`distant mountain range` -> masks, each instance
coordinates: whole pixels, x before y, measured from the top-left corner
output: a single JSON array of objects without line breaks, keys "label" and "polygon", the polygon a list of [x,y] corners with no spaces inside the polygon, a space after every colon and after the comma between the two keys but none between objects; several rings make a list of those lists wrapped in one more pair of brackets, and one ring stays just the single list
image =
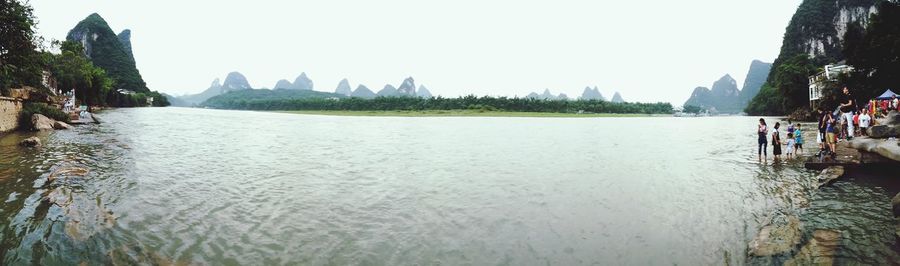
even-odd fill
[{"label": "distant mountain range", "polygon": [[[279,93],[265,92],[243,92],[224,99],[233,99],[245,96],[259,98],[282,96],[299,97],[354,97],[368,99],[379,97],[415,97],[432,98],[431,92],[424,86],[417,87],[413,78],[409,77],[402,82],[400,88],[396,88],[392,85],[388,84],[376,94],[364,85],[360,84],[353,90],[348,79],[342,79],[338,84],[334,92],[325,94],[309,93],[289,93],[283,92]],[[217,77],[208,88],[201,93],[176,97],[177,101],[172,101],[173,106],[197,106],[214,97],[236,91],[255,90],[277,91],[281,90],[313,91],[313,81],[303,72],[292,82],[285,79],[279,80],[271,90],[263,89],[254,89],[250,84],[245,76],[238,72],[230,72],[222,84]]]},{"label": "distant mountain range", "polygon": [[752,98],[756,96],[767,77],[771,68],[771,64],[762,62],[758,60],[754,60],[751,65],[746,78],[742,89],[738,89],[736,81],[731,76],[727,74],[713,83],[712,90],[705,87],[699,87],[695,88],[690,97],[683,105],[697,106],[715,113],[737,114],[742,112]]},{"label": "distant mountain range", "polygon": [[[530,93],[524,97],[526,98],[546,100],[570,100],[572,99],[563,93],[556,95],[552,94],[549,89],[545,89],[542,93],[539,94],[535,92]],[[597,100],[606,101],[606,98],[601,94],[599,90],[596,86],[592,88],[588,86],[584,90],[579,100]],[[625,102],[622,98],[619,92],[615,92],[615,94],[611,101],[619,103]]]}]

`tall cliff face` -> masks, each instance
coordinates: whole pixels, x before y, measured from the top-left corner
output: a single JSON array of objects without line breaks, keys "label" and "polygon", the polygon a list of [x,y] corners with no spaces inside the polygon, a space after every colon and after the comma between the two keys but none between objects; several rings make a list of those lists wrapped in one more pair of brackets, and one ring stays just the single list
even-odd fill
[{"label": "tall cliff face", "polygon": [[[66,38],[67,40],[81,43],[84,47],[86,56],[92,60],[93,64],[105,70],[110,77],[116,81],[115,89],[123,89],[138,92],[149,92],[145,82],[142,78],[131,55],[130,48],[126,47],[120,39],[111,29],[105,20],[99,15],[95,13],[90,15],[75,26],[68,34]],[[130,47],[130,30],[123,36],[128,37]]]},{"label": "tall cliff face", "polygon": [[842,47],[845,35],[851,23],[865,27],[868,23],[871,15],[877,12],[877,4],[880,0],[804,0],[792,18],[790,23],[786,30],[779,59],[798,54],[806,54],[815,59],[816,63],[823,64],[843,60]]},{"label": "tall cliff face", "polygon": [[760,89],[766,81],[772,66],[772,64],[763,62],[755,59],[751,64],[740,93],[740,107],[741,109],[745,108],[750,101],[758,94]]},{"label": "tall cliff face", "polygon": [[131,43],[131,33],[130,29],[125,29],[117,35],[117,37],[125,49],[130,58],[134,61],[134,57],[132,48]]},{"label": "tall cliff face", "polygon": [[[774,61],[764,86],[765,90],[756,95],[750,102],[745,110],[752,115],[784,115],[797,109],[807,107],[808,95],[804,91],[809,89],[806,81],[788,84],[779,84],[775,78],[780,76],[782,80],[804,80],[814,73],[798,72],[797,69],[814,69],[826,64],[836,63],[846,59],[842,52],[844,37],[851,28],[864,28],[868,25],[871,15],[877,12],[877,5],[886,0],[804,0],[798,8],[786,29],[779,57]],[[812,60],[796,67],[780,68],[782,64],[794,65],[791,61],[799,62],[796,58],[801,55],[807,56]]]}]

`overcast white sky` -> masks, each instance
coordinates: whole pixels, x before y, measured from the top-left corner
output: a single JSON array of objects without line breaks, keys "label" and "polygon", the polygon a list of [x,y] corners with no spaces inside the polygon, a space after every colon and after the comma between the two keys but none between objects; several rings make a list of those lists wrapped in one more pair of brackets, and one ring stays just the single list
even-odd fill
[{"label": "overcast white sky", "polygon": [[556,0],[552,1],[486,0],[426,1],[419,0],[239,1],[213,1],[31,0],[39,23],[39,33],[46,38],[64,39],[68,30],[91,13],[98,12],[117,33],[125,28],[132,29],[132,42],[138,68],[151,89],[177,95],[199,92],[207,88],[214,78],[224,78],[229,71],[241,71],[255,88],[271,87],[282,77],[291,81],[303,71],[314,81],[316,90],[333,91],[342,78],[348,78],[354,88],[361,83],[376,91],[389,83],[397,86],[409,75],[436,94],[451,96],[464,94],[521,96],[548,88],[553,92],[579,96],[584,86],[597,86],[608,99],[617,90],[629,101],[666,101],[680,106],[697,86],[709,86],[724,74],[731,74],[741,85],[753,58],[771,62],[778,55],[785,27],[801,0],[764,0],[602,1]]}]

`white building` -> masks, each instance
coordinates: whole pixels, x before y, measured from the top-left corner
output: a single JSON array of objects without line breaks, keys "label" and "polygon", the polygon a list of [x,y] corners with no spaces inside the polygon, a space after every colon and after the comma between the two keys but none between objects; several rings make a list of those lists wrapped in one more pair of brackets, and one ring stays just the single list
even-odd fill
[{"label": "white building", "polygon": [[826,87],[828,81],[835,81],[839,75],[848,73],[854,70],[852,66],[840,64],[842,65],[826,65],[823,71],[813,76],[809,77],[809,99],[811,108],[815,108],[822,95],[822,89]]}]

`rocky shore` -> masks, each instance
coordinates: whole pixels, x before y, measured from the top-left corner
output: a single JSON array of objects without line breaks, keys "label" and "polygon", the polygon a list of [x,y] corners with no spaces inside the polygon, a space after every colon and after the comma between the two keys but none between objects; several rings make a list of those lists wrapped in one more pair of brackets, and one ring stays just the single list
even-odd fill
[{"label": "rocky shore", "polygon": [[[67,130],[72,128],[71,125],[62,121],[57,121],[41,114],[33,114],[31,118],[31,128],[35,131]],[[20,143],[21,146],[30,147],[40,147],[42,144],[39,138],[34,136],[23,140]]]},{"label": "rocky shore", "polygon": [[[847,233],[831,228],[808,228],[799,218],[797,212],[787,212],[773,218],[764,225],[748,245],[748,255],[752,264],[815,265],[834,265],[843,241],[849,241]],[[810,186],[810,193],[814,193],[842,178],[855,176],[855,172],[863,168],[887,166],[884,171],[893,171],[900,162],[900,113],[893,111],[885,118],[877,120],[877,125],[867,129],[867,136],[857,137],[850,141],[838,143],[838,156],[834,159],[827,156],[810,158],[807,163],[807,169],[824,169],[817,175],[816,182]],[[894,218],[900,217],[900,192],[892,200]],[[894,233],[900,240],[900,222],[898,222]]]},{"label": "rocky shore", "polygon": [[848,142],[849,147],[859,150],[862,154],[869,153],[873,153],[894,161],[900,163],[900,142],[897,141],[900,136],[900,114],[896,111],[891,111],[886,118],[878,120],[878,125],[872,127],[867,130],[868,137],[858,137]]}]

